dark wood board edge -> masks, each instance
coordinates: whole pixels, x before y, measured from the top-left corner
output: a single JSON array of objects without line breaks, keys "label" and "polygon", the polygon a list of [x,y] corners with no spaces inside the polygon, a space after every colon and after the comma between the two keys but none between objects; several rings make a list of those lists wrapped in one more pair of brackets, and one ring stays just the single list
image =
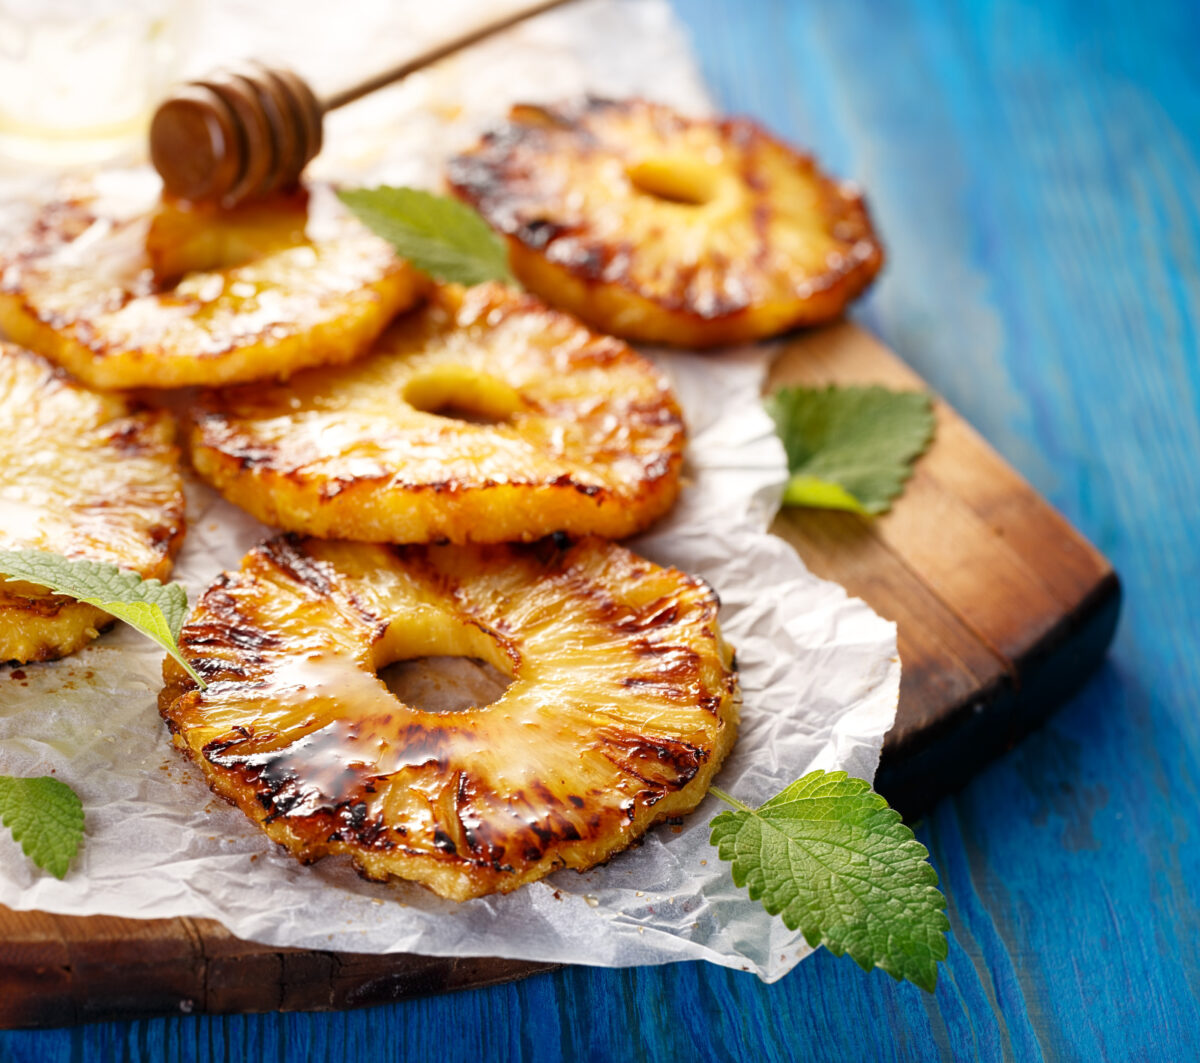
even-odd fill
[{"label": "dark wood board edge", "polygon": [[[461,989],[487,987],[559,968],[560,964],[487,958],[445,958],[410,954],[374,955],[277,948],[241,941],[212,921],[187,919],[142,921],[107,917],[70,917],[28,913],[31,919],[54,927],[50,935],[35,935],[29,947],[0,946],[0,1029],[26,1029],[78,1025],[83,1023],[199,1013],[217,1014],[280,1011],[330,1011],[374,1006]],[[120,939],[141,942],[136,961],[112,944]],[[6,916],[26,915],[1,908]]]},{"label": "dark wood board edge", "polygon": [[1016,669],[971,698],[947,707],[941,721],[899,743],[885,742],[875,783],[877,789],[909,822],[923,814],[940,799],[961,789],[985,766],[1011,749],[1019,740],[1041,725],[1054,711],[1082,687],[1103,660],[1114,635],[1120,612],[1121,590],[1118,576],[1111,571],[1088,598],[1021,658],[1013,662]]}]

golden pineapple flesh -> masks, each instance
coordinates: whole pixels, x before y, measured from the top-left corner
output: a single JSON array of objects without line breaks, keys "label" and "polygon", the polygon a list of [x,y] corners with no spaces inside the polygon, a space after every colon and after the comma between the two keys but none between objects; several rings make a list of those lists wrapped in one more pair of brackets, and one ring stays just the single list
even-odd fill
[{"label": "golden pineapple flesh", "polygon": [[[152,578],[166,578],[184,532],[184,499],[170,414],[135,410],[122,396],[95,392],[72,381],[41,357],[8,344],[0,344],[0,551],[35,549],[58,553],[73,559],[107,562]],[[0,661],[52,660],[81,648],[112,620],[102,611],[27,583],[0,581]]]},{"label": "golden pineapple flesh", "polygon": [[249,385],[202,394],[193,412],[192,457],[197,470],[228,498],[267,524],[307,534],[377,542],[477,542],[528,541],[557,531],[620,537],[639,531],[670,508],[678,492],[684,437],[680,410],[663,376],[630,348],[501,285],[443,286],[424,307],[398,320],[365,358],[349,366],[308,371],[284,385]]},{"label": "golden pineapple flesh", "polygon": [[[455,901],[514,889],[562,867],[587,869],[627,846],[656,821],[689,811],[699,803],[735,738],[738,698],[731,651],[718,633],[716,596],[702,581],[642,560],[623,548],[600,539],[461,547],[390,547],[281,537],[259,546],[204,594],[179,639],[185,656],[208,683],[204,692],[170,659],[159,706],[179,748],[199,765],[213,788],[306,864],[333,852],[347,854],[366,877],[412,879]],[[512,680],[492,704],[439,713],[401,702],[377,675],[389,663],[429,655],[466,655],[484,660]]]},{"label": "golden pineapple flesh", "polygon": [[349,361],[367,348],[395,314],[416,302],[423,281],[385,244],[348,215],[329,188],[321,187],[232,210],[156,203],[147,189],[114,191],[90,185],[45,206],[28,232],[0,259],[0,324],[12,338],[52,359],[95,387],[117,388],[213,385],[287,375],[303,367]]},{"label": "golden pineapple flesh", "polygon": [[685,118],[665,106],[638,100],[617,102],[591,98],[555,107],[514,106],[507,123],[448,164],[450,187],[507,237],[513,271],[533,293],[602,330],[635,341],[702,347],[763,338],[790,328],[830,320],[870,283],[884,259],[860,195],[854,188],[820,173],[811,157],[795,151],[746,119],[705,120]]}]

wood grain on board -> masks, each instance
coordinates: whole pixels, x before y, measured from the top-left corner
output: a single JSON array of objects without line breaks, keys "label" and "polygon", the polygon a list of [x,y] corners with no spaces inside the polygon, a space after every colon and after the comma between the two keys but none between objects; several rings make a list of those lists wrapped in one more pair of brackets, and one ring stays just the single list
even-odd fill
[{"label": "wood grain on board", "polygon": [[[946,403],[936,401],[936,440],[918,463],[904,493],[887,515],[873,519],[842,513],[788,508],[777,518],[773,530],[790,542],[815,573],[840,583],[897,624],[902,676],[897,721],[885,742],[876,786],[909,819],[964,783],[988,761],[1010,747],[1078,687],[1101,660],[1116,628],[1121,588],[1111,565]],[[789,384],[880,384],[899,389],[928,389],[920,377],[866,331],[847,321],[795,338],[774,365],[768,388]]]},{"label": "wood grain on board", "polygon": [[[918,814],[1016,741],[1080,684],[1102,657],[1115,627],[1121,592],[1112,567],[945,403],[937,402],[937,436],[891,513],[873,520],[836,512],[788,509],[773,525],[816,573],[840,583],[897,624],[903,672],[897,722],[886,741],[877,786],[906,815]],[[349,1008],[517,978],[555,965],[503,960],[357,955],[275,948],[239,941],[213,921],[186,919],[144,921],[13,912],[0,907],[0,1026],[46,1026],[150,1014]],[[925,388],[923,381],[877,341],[852,323],[841,323],[793,338],[775,363],[769,384],[879,383],[895,388]]]}]

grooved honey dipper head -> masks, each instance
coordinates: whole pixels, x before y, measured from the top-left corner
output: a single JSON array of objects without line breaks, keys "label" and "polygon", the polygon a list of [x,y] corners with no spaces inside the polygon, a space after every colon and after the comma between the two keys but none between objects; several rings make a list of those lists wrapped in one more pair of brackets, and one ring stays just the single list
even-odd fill
[{"label": "grooved honey dipper head", "polygon": [[306,82],[289,71],[247,64],[183,86],[158,107],[150,128],[150,156],[168,194],[194,202],[216,202],[227,207],[295,185],[305,165],[320,151],[322,108]]}]

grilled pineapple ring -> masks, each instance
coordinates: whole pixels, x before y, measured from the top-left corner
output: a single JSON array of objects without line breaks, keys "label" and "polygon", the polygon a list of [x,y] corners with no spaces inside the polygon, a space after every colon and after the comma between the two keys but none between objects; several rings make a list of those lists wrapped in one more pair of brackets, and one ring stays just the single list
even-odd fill
[{"label": "grilled pineapple ring", "polygon": [[365,350],[396,313],[416,301],[420,281],[412,269],[343,210],[330,189],[323,187],[230,211],[156,205],[150,187],[124,199],[89,186],[76,195],[45,205],[29,232],[0,260],[0,324],[13,339],[47,356],[93,386],[115,388],[211,385],[287,375],[302,367],[348,361]]},{"label": "grilled pineapple ring", "polygon": [[[41,549],[75,558],[112,563],[147,577],[165,578],[184,531],[184,497],[177,462],[172,418],[165,412],[134,412],[123,397],[97,393],[73,382],[39,356],[7,344],[0,344],[0,550]],[[0,662],[49,660],[77,651],[113,620],[103,611],[24,582],[6,582],[0,576]]]},{"label": "grilled pineapple ring", "polygon": [[351,365],[300,373],[286,385],[253,385],[204,394],[193,412],[192,457],[198,471],[231,500],[266,523],[306,534],[378,542],[493,542],[531,540],[558,531],[620,538],[641,529],[669,509],[678,492],[684,435],[680,411],[663,377],[622,342],[593,334],[574,320],[498,284],[472,288],[442,287],[424,308],[398,320],[367,357]]},{"label": "grilled pineapple ring", "polygon": [[[166,661],[160,707],[178,746],[200,766],[210,785],[304,863],[342,852],[369,878],[405,877],[455,901],[514,889],[564,866],[585,870],[627,846],[657,820],[689,811],[699,803],[735,737],[737,710],[732,654],[718,632],[716,595],[701,581],[652,564],[605,540],[466,547],[390,547],[281,537],[258,547],[207,591],[181,632],[182,651],[209,684],[202,692],[174,661]],[[395,660],[445,654],[480,657],[513,680],[491,705],[440,713],[402,704],[376,673]]]},{"label": "grilled pineapple ring", "polygon": [[603,331],[635,341],[702,347],[751,340],[834,318],[868,284],[881,267],[883,254],[858,191],[819,173],[812,158],[794,151],[748,120],[690,120],[664,106],[637,100],[620,102],[593,99],[546,109],[524,105],[513,108],[507,123],[448,164],[449,185],[508,238],[512,268],[528,289]]}]

